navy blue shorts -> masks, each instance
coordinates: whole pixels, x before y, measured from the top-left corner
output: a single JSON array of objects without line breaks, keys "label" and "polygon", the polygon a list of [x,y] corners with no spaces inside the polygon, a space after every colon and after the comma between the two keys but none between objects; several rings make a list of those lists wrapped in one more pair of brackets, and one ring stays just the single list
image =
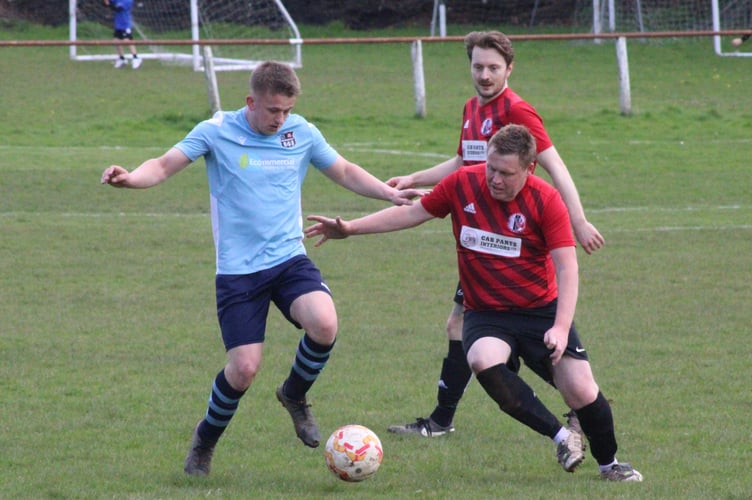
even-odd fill
[{"label": "navy blue shorts", "polygon": [[320,271],[306,255],[300,255],[269,269],[246,275],[216,275],[217,312],[223,340],[226,350],[242,345],[264,342],[267,318],[271,301],[275,304],[288,321],[301,329],[301,325],[290,317],[290,308],[293,301],[304,294],[319,290],[331,294],[321,275]]},{"label": "navy blue shorts", "polygon": [[[473,343],[482,337],[493,337],[502,340],[511,347],[511,354],[507,366],[517,373],[520,368],[520,357],[527,366],[545,381],[553,385],[553,377],[551,368],[550,355],[553,351],[546,346],[543,341],[544,335],[554,324],[556,308],[556,299],[544,307],[503,311],[479,311],[467,310],[464,315],[463,330],[463,345],[465,352],[468,352]],[[565,354],[577,359],[589,360],[587,354],[582,345],[574,324],[570,330]]]}]

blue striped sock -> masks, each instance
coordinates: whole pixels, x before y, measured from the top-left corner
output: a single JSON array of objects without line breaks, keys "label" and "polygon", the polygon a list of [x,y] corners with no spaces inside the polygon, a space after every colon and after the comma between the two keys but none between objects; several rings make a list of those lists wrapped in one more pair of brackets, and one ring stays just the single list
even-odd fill
[{"label": "blue striped sock", "polygon": [[284,392],[287,397],[296,400],[303,400],[306,394],[327,363],[335,343],[327,346],[316,343],[306,332],[299,343],[294,362],[288,378],[284,387]]},{"label": "blue striped sock", "polygon": [[225,378],[224,369],[217,374],[213,384],[206,414],[199,428],[199,434],[201,438],[210,442],[216,442],[229,424],[238,407],[240,399],[246,391],[238,391],[232,388],[226,378]]}]

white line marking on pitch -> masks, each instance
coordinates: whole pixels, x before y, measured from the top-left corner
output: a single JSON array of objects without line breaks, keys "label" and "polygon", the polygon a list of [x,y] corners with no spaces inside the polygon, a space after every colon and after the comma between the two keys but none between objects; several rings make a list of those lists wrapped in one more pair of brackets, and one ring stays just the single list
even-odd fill
[{"label": "white line marking on pitch", "polygon": [[691,206],[683,207],[609,207],[598,209],[591,209],[586,211],[589,213],[607,213],[630,212],[640,211],[641,212],[689,212],[715,210],[719,211],[730,210],[741,210],[751,208],[740,205],[720,205],[722,206],[708,207],[695,207]]},{"label": "white line marking on pitch", "polygon": [[449,154],[444,154],[425,152],[407,151],[395,149],[372,148],[354,147],[350,146],[341,148],[352,152],[371,153],[399,156],[406,156],[441,159],[448,159],[452,156]]},{"label": "white line marking on pitch", "polygon": [[[157,218],[162,217],[166,218],[209,217],[209,212],[197,213],[181,213],[177,212],[163,213],[121,212],[67,212],[61,213],[53,212],[9,211],[0,213],[0,217],[29,216],[88,217],[92,218],[117,216],[126,217],[152,217]],[[588,213],[615,213],[638,212],[696,212],[750,210],[752,206],[737,205],[701,206],[673,207],[610,207],[589,210]],[[347,211],[346,215],[362,216],[367,213]]]},{"label": "white line marking on pitch", "polygon": [[[209,218],[209,213],[150,213],[128,212],[105,213],[99,212],[68,212],[62,213],[44,212],[11,211],[9,212],[0,212],[0,217],[34,217],[89,218],[108,218],[117,217],[140,218]],[[631,228],[609,228],[608,232],[617,233],[662,232],[697,231],[711,230],[716,231],[752,230],[752,224],[726,224],[720,225],[664,226]],[[740,205],[725,205],[712,207],[679,207],[675,208],[667,207],[650,208],[646,207],[616,207],[597,210],[591,210],[591,212],[616,212],[649,211],[677,212],[688,211],[710,211],[743,210],[752,208]],[[448,227],[440,230],[434,229],[423,229],[420,234],[449,234],[452,230]]]}]

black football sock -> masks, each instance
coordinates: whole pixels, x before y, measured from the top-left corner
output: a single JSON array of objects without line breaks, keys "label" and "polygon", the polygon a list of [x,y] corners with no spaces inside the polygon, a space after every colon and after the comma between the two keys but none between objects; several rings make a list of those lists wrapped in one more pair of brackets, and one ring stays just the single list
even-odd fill
[{"label": "black football sock", "polygon": [[613,462],[617,449],[617,444],[615,436],[613,417],[610,405],[607,400],[600,391],[596,399],[593,403],[575,411],[580,421],[581,426],[590,444],[591,452],[599,465],[606,465]]},{"label": "black football sock", "polygon": [[451,425],[458,405],[471,378],[472,372],[468,364],[461,341],[453,341],[449,340],[448,353],[443,362],[437,397],[438,403],[430,417],[435,422],[443,428]]},{"label": "black football sock", "polygon": [[213,384],[206,415],[199,426],[198,433],[202,440],[209,442],[216,442],[229,424],[238,407],[240,399],[246,391],[238,391],[231,387],[225,376],[223,368],[217,375]]},{"label": "black football sock", "polygon": [[478,381],[491,398],[499,405],[500,409],[522,423],[539,433],[553,439],[561,427],[560,422],[545,406],[537,397],[531,387],[526,384],[517,374],[507,368],[506,364],[501,363],[482,371],[476,375]]},{"label": "black football sock", "polygon": [[300,401],[304,399],[306,394],[327,363],[335,343],[327,346],[316,343],[306,332],[299,342],[294,362],[289,376],[284,385],[283,392],[285,396],[291,399]]}]

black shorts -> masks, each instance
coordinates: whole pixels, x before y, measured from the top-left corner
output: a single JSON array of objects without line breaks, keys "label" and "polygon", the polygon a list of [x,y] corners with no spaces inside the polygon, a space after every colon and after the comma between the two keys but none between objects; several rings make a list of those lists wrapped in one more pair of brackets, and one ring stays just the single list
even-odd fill
[{"label": "black shorts", "polygon": [[[553,326],[556,312],[556,299],[544,307],[503,311],[479,311],[467,310],[464,315],[463,330],[463,347],[467,353],[474,342],[483,337],[493,337],[502,340],[511,347],[511,354],[507,364],[512,371],[519,372],[521,358],[527,366],[545,381],[553,385],[553,378],[550,359],[551,350],[543,342],[544,334]],[[588,360],[587,354],[580,341],[574,323],[570,330],[565,354],[577,359]]]},{"label": "black shorts", "polygon": [[298,328],[302,328],[290,315],[290,308],[293,301],[304,294],[316,291],[322,291],[331,294],[323,279],[319,270],[306,255],[299,255],[277,266],[247,275],[216,275],[217,312],[223,340],[226,350],[243,345],[263,342],[270,303],[274,302],[285,318]]},{"label": "black shorts", "polygon": [[126,30],[115,29],[113,34],[113,38],[120,40],[133,40],[133,36],[132,31],[130,28]]},{"label": "black shorts", "polygon": [[461,287],[461,283],[459,282],[458,282],[455,293],[453,299],[456,304],[460,305],[464,305],[464,295]]}]

